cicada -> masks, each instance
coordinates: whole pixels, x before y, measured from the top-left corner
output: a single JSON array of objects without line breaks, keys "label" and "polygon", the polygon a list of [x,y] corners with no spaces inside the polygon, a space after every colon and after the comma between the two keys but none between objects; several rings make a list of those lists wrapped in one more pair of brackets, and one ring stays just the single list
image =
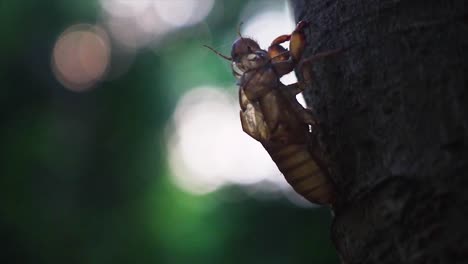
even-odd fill
[{"label": "cicada", "polygon": [[[293,189],[312,203],[333,205],[335,199],[335,193],[334,186],[328,175],[326,166],[310,147],[314,145],[316,134],[312,131],[317,124],[312,112],[302,106],[296,99],[296,95],[303,90],[304,84],[299,82],[285,86],[280,80],[282,76],[291,72],[301,63],[302,54],[306,43],[304,30],[308,23],[301,20],[292,33],[287,35],[282,35],[273,40],[268,50],[261,49],[258,43],[250,38],[240,36],[232,45],[231,57],[226,56],[208,47],[216,53],[231,62],[233,75],[236,77],[239,90],[240,118],[243,131],[261,143]],[[279,44],[289,41],[289,50]]]}]

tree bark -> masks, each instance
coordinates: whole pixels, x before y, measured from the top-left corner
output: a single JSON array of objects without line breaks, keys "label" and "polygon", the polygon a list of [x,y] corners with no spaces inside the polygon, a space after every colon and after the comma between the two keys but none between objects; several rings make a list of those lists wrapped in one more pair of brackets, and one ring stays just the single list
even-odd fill
[{"label": "tree bark", "polygon": [[306,101],[319,118],[321,141],[330,157],[331,176],[338,189],[338,201],[334,211],[335,215],[331,233],[337,250],[344,263],[468,263],[468,159],[468,100],[467,89],[468,63],[466,54],[468,50],[468,14],[465,0],[444,1],[354,0],[341,1],[331,0],[292,0],[296,20],[306,20],[311,22],[306,57],[316,53],[343,47],[341,54],[315,62],[307,74],[314,74],[314,83],[305,90]]}]

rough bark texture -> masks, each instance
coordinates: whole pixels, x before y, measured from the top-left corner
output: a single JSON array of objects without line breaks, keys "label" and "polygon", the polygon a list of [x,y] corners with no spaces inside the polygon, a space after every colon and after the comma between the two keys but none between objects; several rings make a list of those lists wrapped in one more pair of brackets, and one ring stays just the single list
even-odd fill
[{"label": "rough bark texture", "polygon": [[341,54],[316,62],[312,68],[315,75],[315,83],[305,91],[306,101],[314,110],[321,121],[321,139],[330,155],[332,176],[338,187],[338,200],[331,236],[344,263],[468,263],[468,135],[468,55],[468,14],[466,1],[429,1],[327,0],[292,0],[296,19],[309,21],[312,25],[308,37],[310,41],[306,55],[338,48],[346,48]]}]

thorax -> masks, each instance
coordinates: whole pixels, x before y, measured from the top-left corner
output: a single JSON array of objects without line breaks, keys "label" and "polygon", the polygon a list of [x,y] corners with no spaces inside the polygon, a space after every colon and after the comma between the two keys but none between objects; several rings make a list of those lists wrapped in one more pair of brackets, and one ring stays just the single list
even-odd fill
[{"label": "thorax", "polygon": [[279,80],[276,74],[273,69],[270,65],[265,65],[265,66],[245,72],[239,81],[240,89],[243,89],[246,95],[249,100],[257,100],[264,96],[268,94],[276,91],[279,84]]}]

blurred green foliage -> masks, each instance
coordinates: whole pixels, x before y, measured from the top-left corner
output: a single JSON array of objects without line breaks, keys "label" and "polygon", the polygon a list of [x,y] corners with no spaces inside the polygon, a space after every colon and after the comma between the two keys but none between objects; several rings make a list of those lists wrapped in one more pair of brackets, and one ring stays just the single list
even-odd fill
[{"label": "blurred green foliage", "polygon": [[259,201],[248,197],[238,201],[228,201],[222,198],[225,192],[242,192],[234,186],[206,196],[193,196],[178,189],[171,183],[164,150],[164,127],[179,96],[189,88],[204,84],[232,85],[233,79],[225,62],[202,48],[201,43],[224,47],[223,37],[227,34],[235,35],[238,14],[245,2],[222,1],[223,14],[219,14],[219,3],[203,25],[175,33],[158,48],[141,50],[126,74],[116,79],[103,82],[93,90],[77,93],[64,89],[54,76],[50,67],[51,52],[55,41],[62,31],[74,23],[94,23],[98,22],[99,4],[95,1],[6,1],[0,2],[0,87],[2,165],[0,183],[0,263],[338,263],[329,238],[330,217],[327,209],[306,209],[294,207],[284,200],[271,200]]}]

